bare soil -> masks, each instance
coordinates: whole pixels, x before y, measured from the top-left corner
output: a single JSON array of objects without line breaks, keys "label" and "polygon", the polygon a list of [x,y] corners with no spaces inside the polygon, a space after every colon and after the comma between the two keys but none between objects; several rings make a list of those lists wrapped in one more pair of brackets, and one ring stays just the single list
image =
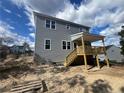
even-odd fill
[{"label": "bare soil", "polygon": [[[40,80],[45,80],[47,87],[48,92],[47,90],[45,93],[124,93],[124,66],[122,65],[117,65],[119,66],[114,65],[109,68],[108,68],[105,66],[103,67],[99,70],[95,67],[87,71],[85,70],[83,65],[79,66],[68,67],[48,65],[37,65],[34,63],[33,62],[33,58],[31,57],[24,57],[17,60],[17,59],[10,62],[6,62],[6,64],[9,64],[11,63],[11,67],[8,65],[6,65],[10,68],[4,68],[4,70],[0,70],[0,93],[3,93],[3,91],[7,91],[12,88],[11,87],[21,83],[33,80],[42,79]],[[18,65],[16,65],[12,66],[13,62],[14,64],[18,63]]]}]

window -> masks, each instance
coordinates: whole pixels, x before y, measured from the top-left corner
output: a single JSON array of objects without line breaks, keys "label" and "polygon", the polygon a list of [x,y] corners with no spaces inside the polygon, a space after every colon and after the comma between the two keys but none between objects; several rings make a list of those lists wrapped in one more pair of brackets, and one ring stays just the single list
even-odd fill
[{"label": "window", "polygon": [[46,20],[46,28],[50,28],[50,20]]},{"label": "window", "polygon": [[65,49],[66,49],[66,41],[62,41],[62,48]]},{"label": "window", "polygon": [[64,50],[71,49],[71,43],[66,41],[62,41],[62,49]]},{"label": "window", "polygon": [[46,23],[46,28],[55,29],[56,29],[56,22],[54,21],[48,20],[47,18]]},{"label": "window", "polygon": [[46,50],[50,50],[51,48],[51,40],[45,40],[45,48]]},{"label": "window", "polygon": [[54,29],[55,29],[56,26],[54,25],[56,24],[55,21],[51,21],[51,28]]},{"label": "window", "polygon": [[74,43],[74,48],[76,48],[76,43]]},{"label": "window", "polygon": [[79,30],[81,32],[86,32],[86,29],[82,27],[80,27]]},{"label": "window", "polygon": [[70,49],[70,42],[67,42],[67,49]]},{"label": "window", "polygon": [[66,27],[68,29],[70,29],[70,25],[67,24]]}]

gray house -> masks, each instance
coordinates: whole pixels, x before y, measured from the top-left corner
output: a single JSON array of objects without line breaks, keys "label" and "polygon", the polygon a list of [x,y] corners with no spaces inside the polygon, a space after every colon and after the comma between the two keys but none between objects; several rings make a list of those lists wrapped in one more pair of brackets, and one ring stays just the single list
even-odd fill
[{"label": "gray house", "polygon": [[[35,12],[34,13],[34,17],[36,29],[35,38],[35,60],[43,63],[50,62],[56,62],[54,63],[61,62],[65,62],[64,64],[65,66],[69,66],[70,64],[75,62],[75,60],[79,57],[81,57],[81,59],[84,59],[85,66],[87,66],[87,60],[92,58],[93,55],[97,56],[98,53],[104,53],[101,48],[97,47],[98,48],[94,47],[91,46],[91,42],[102,40],[104,45],[104,36],[91,34],[89,32],[90,27],[78,24],[64,20],[50,16]],[[97,63],[99,68],[99,65],[98,58],[96,57]],[[108,65],[109,67],[109,65],[108,61],[106,61]],[[98,49],[97,53],[96,54],[96,50]],[[81,63],[83,63],[82,60]],[[90,61],[91,63],[91,60]]]},{"label": "gray house", "polygon": [[124,62],[124,57],[121,53],[120,54],[121,50],[120,48],[113,45],[108,46],[106,47],[107,51],[106,50],[109,60],[119,62]]},{"label": "gray house", "polygon": [[56,62],[63,62],[65,58],[74,48],[74,43],[72,42],[71,41],[70,35],[75,34],[81,32],[87,32],[89,31],[89,27],[74,23],[60,19],[53,17],[47,15],[41,14],[34,12],[34,15],[36,27],[36,31],[35,36],[36,34],[35,45],[35,54],[41,58],[39,59],[43,59],[42,60],[41,62],[45,61]]}]

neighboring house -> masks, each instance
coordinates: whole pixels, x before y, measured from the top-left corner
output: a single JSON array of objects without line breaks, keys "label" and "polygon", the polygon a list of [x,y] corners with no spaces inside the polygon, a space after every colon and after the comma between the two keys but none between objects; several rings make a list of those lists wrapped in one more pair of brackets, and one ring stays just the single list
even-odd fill
[{"label": "neighboring house", "polygon": [[24,54],[30,52],[31,52],[31,51],[28,44],[25,43],[25,44],[21,46],[17,45],[14,45],[10,48],[11,52],[11,53],[18,54]]},{"label": "neighboring house", "polygon": [[20,53],[20,54],[24,54],[25,51],[24,46],[20,46],[14,45],[9,49],[11,49],[11,53],[17,54]]},{"label": "neighboring house", "polygon": [[[42,63],[47,62],[67,62],[68,59],[68,63],[65,65],[70,65],[79,55],[84,56],[84,60],[86,65],[86,57],[88,57],[94,55],[95,55],[94,50],[95,49],[91,47],[91,42],[101,40],[103,41],[104,37],[99,35],[89,34],[89,31],[90,27],[74,23],[64,20],[50,16],[35,12],[34,13],[34,18],[36,27],[35,40],[35,60],[42,62]],[[84,48],[82,48],[86,45],[89,47],[86,47],[86,51],[84,53]],[[87,51],[87,55],[86,53]]]},{"label": "neighboring house", "polygon": [[113,45],[108,46],[106,47],[107,51],[106,50],[109,60],[119,62],[124,62],[124,57],[121,53],[120,54],[121,50],[120,48]]}]

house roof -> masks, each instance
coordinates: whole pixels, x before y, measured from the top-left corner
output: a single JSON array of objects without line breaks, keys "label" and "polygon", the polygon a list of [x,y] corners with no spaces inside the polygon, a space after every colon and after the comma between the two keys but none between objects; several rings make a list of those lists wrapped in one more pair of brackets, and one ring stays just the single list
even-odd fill
[{"label": "house roof", "polygon": [[59,21],[64,22],[68,24],[77,25],[75,26],[83,27],[87,29],[91,29],[89,28],[91,27],[83,25],[72,22],[58,18],[51,16],[40,13],[39,13],[35,11],[33,11],[34,15],[39,16],[41,16],[47,18],[53,19]]},{"label": "house roof", "polygon": [[73,41],[81,39],[82,36],[84,40],[84,41],[88,41],[92,42],[100,40],[103,40],[105,36],[98,35],[94,34],[84,33],[85,32],[82,32],[78,33],[71,35],[71,40]]},{"label": "house roof", "polygon": [[112,47],[120,48],[120,47],[113,45],[107,45],[109,46],[105,46],[105,47],[107,50],[111,48]]},{"label": "house roof", "polygon": [[105,46],[105,47],[107,50],[113,46],[114,45],[107,45],[109,46]]}]

